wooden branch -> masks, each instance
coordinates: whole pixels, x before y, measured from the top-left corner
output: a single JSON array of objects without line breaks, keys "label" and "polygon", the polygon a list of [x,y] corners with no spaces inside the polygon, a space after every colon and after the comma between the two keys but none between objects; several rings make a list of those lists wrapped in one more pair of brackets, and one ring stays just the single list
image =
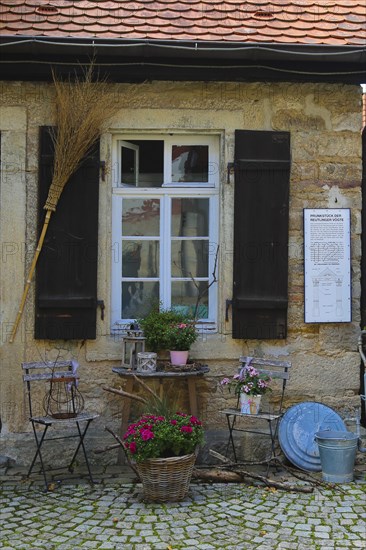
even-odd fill
[{"label": "wooden branch", "polygon": [[[162,401],[160,397],[155,393],[153,389],[148,386],[144,381],[134,374],[133,375],[134,380],[138,383],[148,392],[159,402],[162,403]],[[147,403],[146,399],[145,402],[146,403]]]},{"label": "wooden branch", "polygon": [[339,484],[336,485],[329,482],[326,482],[317,478],[309,472],[304,472],[300,473],[298,470],[283,463],[283,461],[276,457],[272,459],[276,463],[282,468],[289,472],[292,476],[302,481],[312,482],[316,486],[320,486],[328,489],[337,490],[345,494],[346,493]]},{"label": "wooden branch", "polygon": [[103,390],[125,397],[147,404],[147,400],[143,398],[143,397],[128,393],[121,389],[112,388],[112,387],[103,386]]},{"label": "wooden branch", "polygon": [[233,470],[221,470],[217,468],[213,468],[212,470],[202,470],[195,468],[193,475],[197,479],[214,482],[243,482],[247,478],[254,479],[263,483],[268,487],[272,487],[278,489],[293,492],[311,493],[315,489],[311,486],[302,486],[279,482],[261,475],[246,471],[239,466],[235,467],[233,465]]},{"label": "wooden branch", "polygon": [[[229,471],[238,474],[243,481],[245,477],[257,480],[265,484],[266,486],[288,491],[297,492],[310,493],[315,489],[311,486],[302,486],[279,482],[256,473],[250,472],[244,469],[240,463],[234,463],[226,457],[217,452],[210,449],[210,454],[225,464]],[[217,480],[215,470],[211,481]],[[205,474],[205,479],[209,479],[209,473],[207,470]]]},{"label": "wooden branch", "polygon": [[[309,472],[300,472],[296,469],[283,463],[281,459],[276,457],[270,458],[270,463],[276,464],[290,473],[294,477],[302,481],[308,482],[315,486],[320,486],[328,489],[337,490],[343,493],[346,493],[340,486],[329,483],[317,478]],[[226,464],[227,464],[230,469],[234,469],[236,471],[244,466],[244,464],[238,463],[234,463],[219,453],[211,449],[210,449],[209,453],[214,457]],[[267,461],[263,461],[259,462],[253,462],[250,464],[254,465],[267,464]]]},{"label": "wooden branch", "polygon": [[217,452],[212,449],[209,449],[209,454],[215,458],[226,464],[233,464],[232,461],[220,453]]},{"label": "wooden branch", "polygon": [[118,443],[122,448],[125,455],[127,461],[129,465],[139,479],[140,479],[138,472],[133,464],[131,463],[130,458],[127,452],[127,450],[123,442],[120,437],[116,434],[109,428],[106,425],[105,430],[107,431],[115,438]]},{"label": "wooden branch", "polygon": [[[194,319],[196,319],[198,312],[199,304],[202,298],[205,294],[208,294],[210,288],[217,280],[216,271],[217,267],[219,248],[219,244],[216,249],[216,253],[215,258],[212,275],[212,279],[205,290],[201,293],[198,292],[195,308],[194,315]],[[199,285],[197,284],[195,279],[191,273],[190,272],[191,279],[194,285],[197,289],[198,290],[199,289]]]},{"label": "wooden branch", "polygon": [[113,450],[117,448],[120,448],[120,444],[119,443],[115,443],[117,444],[110,445],[101,449],[96,449],[94,450],[94,454],[101,454],[108,451]]}]

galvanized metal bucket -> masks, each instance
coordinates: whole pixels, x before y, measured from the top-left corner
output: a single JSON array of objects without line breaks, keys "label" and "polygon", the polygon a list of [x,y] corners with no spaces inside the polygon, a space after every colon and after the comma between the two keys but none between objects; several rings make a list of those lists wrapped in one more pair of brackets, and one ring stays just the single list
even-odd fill
[{"label": "galvanized metal bucket", "polygon": [[322,476],[324,481],[335,483],[347,483],[353,481],[354,466],[358,442],[358,435],[351,432],[343,431],[323,431],[315,433],[315,439],[318,445],[322,471]]}]

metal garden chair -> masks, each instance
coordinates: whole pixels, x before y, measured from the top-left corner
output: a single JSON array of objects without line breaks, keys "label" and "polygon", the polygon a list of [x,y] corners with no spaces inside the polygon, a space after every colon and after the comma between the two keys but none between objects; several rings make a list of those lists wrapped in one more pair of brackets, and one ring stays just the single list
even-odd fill
[{"label": "metal garden chair", "polygon": [[[55,362],[36,362],[22,363],[23,373],[23,378],[26,388],[29,410],[29,419],[31,423],[36,445],[36,451],[28,471],[28,477],[30,476],[38,458],[40,465],[40,470],[43,475],[46,491],[49,489],[49,482],[46,471],[56,470],[61,468],[46,468],[43,453],[44,443],[59,440],[76,438],[78,442],[71,461],[68,466],[69,471],[73,471],[73,466],[80,450],[82,450],[91,483],[94,483],[84,441],[91,422],[100,415],[93,413],[88,413],[83,410],[84,401],[77,387],[78,378],[76,374],[73,361],[57,361]],[[56,435],[49,437],[45,437],[53,427]]]},{"label": "metal garden chair", "polygon": [[[238,462],[234,438],[233,436],[234,432],[244,432],[268,437],[270,442],[270,456],[260,462],[265,462],[269,466],[271,460],[277,456],[276,449],[276,441],[278,430],[279,422],[283,414],[283,404],[285,391],[291,366],[291,362],[241,356],[239,360],[242,367],[249,363],[258,371],[271,377],[271,379],[279,381],[278,395],[272,401],[271,410],[265,410],[253,415],[240,412],[239,399],[238,397],[237,408],[229,408],[219,411],[226,416],[229,432],[229,436],[226,451],[226,456],[231,446],[235,462]],[[244,461],[248,464],[253,463],[259,463],[256,461]]]}]

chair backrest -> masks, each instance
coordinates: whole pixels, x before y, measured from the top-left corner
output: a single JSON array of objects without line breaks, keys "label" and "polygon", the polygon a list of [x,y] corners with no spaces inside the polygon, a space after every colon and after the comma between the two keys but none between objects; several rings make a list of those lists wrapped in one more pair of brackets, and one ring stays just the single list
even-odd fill
[{"label": "chair backrest", "polygon": [[273,378],[280,378],[284,380],[289,380],[289,370],[292,365],[290,362],[277,360],[260,358],[245,356],[241,356],[239,360],[242,366],[249,364],[255,367],[259,371],[267,374]]},{"label": "chair backrest", "polygon": [[[25,362],[21,364],[23,371],[23,381],[26,383],[29,411],[31,417],[41,413],[41,409],[43,405],[40,401],[39,394],[36,399],[33,398],[33,394],[36,395],[33,389],[33,382],[43,382],[48,383],[48,381],[56,380],[66,382],[64,383],[75,385],[78,379],[77,375],[75,372],[74,363],[71,361],[56,361],[34,362]],[[46,388],[49,389],[50,385]]]},{"label": "chair backrest", "polygon": [[261,373],[266,374],[273,379],[277,379],[282,380],[282,388],[281,395],[279,403],[279,412],[281,412],[283,403],[284,396],[286,385],[290,375],[289,369],[290,369],[292,365],[291,362],[245,356],[241,356],[239,360],[241,364],[241,368],[249,364]]}]

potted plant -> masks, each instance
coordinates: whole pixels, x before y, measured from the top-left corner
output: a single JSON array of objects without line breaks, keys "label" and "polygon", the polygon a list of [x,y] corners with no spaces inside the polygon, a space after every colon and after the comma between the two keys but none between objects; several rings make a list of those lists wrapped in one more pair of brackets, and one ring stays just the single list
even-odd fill
[{"label": "potted plant", "polygon": [[128,458],[132,462],[142,482],[145,499],[162,502],[182,500],[187,494],[196,458],[195,452],[198,446],[203,443],[204,431],[201,422],[194,416],[180,412],[167,416],[163,416],[151,414],[144,414],[137,422],[130,424],[127,431],[123,437],[123,445]]},{"label": "potted plant", "polygon": [[186,365],[188,358],[189,350],[192,344],[197,340],[198,334],[196,328],[195,323],[189,319],[185,319],[184,322],[174,323],[170,324],[167,331],[171,361],[172,365]]},{"label": "potted plant", "polygon": [[158,302],[153,304],[149,312],[145,317],[138,320],[138,324],[143,331],[147,347],[150,351],[158,353],[164,350],[169,350],[170,341],[169,338],[168,329],[172,324],[184,322],[187,318],[183,314],[170,309],[163,309]]},{"label": "potted plant", "polygon": [[269,375],[260,372],[255,368],[249,364],[247,364],[236,374],[230,379],[226,377],[220,382],[221,386],[227,386],[229,391],[233,390],[241,405],[240,412],[247,414],[258,414],[262,395],[271,390],[270,385],[271,379]]}]

